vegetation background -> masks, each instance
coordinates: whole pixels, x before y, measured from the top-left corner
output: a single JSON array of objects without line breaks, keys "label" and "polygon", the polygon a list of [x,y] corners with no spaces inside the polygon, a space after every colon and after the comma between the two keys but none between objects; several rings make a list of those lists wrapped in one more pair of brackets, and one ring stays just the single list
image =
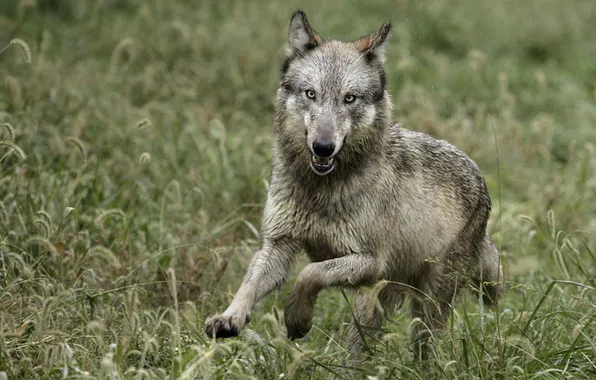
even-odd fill
[{"label": "vegetation background", "polygon": [[[325,379],[352,376],[373,379],[459,378],[464,379],[596,379],[596,16],[594,0],[423,0],[320,1],[146,0],[3,0],[0,4],[0,349],[0,379],[73,378]],[[489,227],[505,263],[508,290],[498,310],[485,312],[472,292],[453,313],[448,332],[438,340],[432,362],[417,366],[408,350],[408,313],[403,309],[394,314],[383,339],[375,343],[373,357],[360,368],[350,368],[342,338],[350,318],[349,304],[340,291],[326,291],[319,300],[312,332],[302,341],[288,342],[279,319],[290,283],[259,305],[248,328],[236,339],[214,342],[203,335],[204,318],[227,307],[259,242],[259,224],[268,183],[274,99],[290,14],[299,7],[305,10],[317,31],[327,38],[353,39],[374,30],[386,19],[395,23],[387,58],[388,85],[396,106],[396,118],[406,126],[452,142],[467,152],[484,171],[494,205]]]}]

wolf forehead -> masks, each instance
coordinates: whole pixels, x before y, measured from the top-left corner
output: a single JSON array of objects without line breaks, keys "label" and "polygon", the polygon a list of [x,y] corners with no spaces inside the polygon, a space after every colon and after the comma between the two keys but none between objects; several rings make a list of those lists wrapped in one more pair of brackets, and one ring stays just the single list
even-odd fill
[{"label": "wolf forehead", "polygon": [[281,86],[290,89],[306,86],[318,86],[322,88],[338,88],[379,85],[384,89],[386,83],[384,67],[384,48],[391,29],[391,23],[385,23],[375,32],[352,41],[325,40],[311,27],[305,13],[299,10],[292,15],[288,33],[288,47],[286,56],[281,66]]},{"label": "wolf forehead", "polygon": [[298,85],[314,84],[323,87],[336,88],[346,86],[352,87],[379,81],[384,87],[385,75],[382,66],[373,64],[367,61],[362,52],[358,51],[352,44],[339,41],[330,41],[312,50],[308,55],[287,60],[288,63],[282,66],[282,82]]}]

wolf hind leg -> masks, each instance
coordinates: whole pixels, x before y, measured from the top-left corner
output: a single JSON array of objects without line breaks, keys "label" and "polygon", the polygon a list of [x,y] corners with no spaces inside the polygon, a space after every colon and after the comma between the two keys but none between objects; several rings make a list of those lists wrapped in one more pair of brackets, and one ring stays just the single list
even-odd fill
[{"label": "wolf hind leg", "polygon": [[411,326],[411,346],[415,359],[424,360],[429,359],[432,342],[436,340],[438,335],[444,331],[452,309],[452,304],[460,298],[469,280],[469,267],[466,256],[450,256],[436,263],[426,262],[419,275],[416,287],[419,291],[412,293],[410,304],[412,321]]},{"label": "wolf hind leg", "polygon": [[383,322],[388,313],[400,306],[403,301],[404,296],[404,292],[398,284],[390,283],[386,283],[376,296],[375,292],[369,293],[364,293],[360,292],[356,294],[354,302],[354,316],[356,319],[353,318],[348,329],[347,338],[347,343],[349,350],[352,354],[359,355],[367,345],[363,338],[370,334],[374,339],[378,339],[382,334],[381,329]]},{"label": "wolf hind leg", "polygon": [[489,235],[486,235],[480,250],[480,261],[481,269],[478,276],[475,279],[476,285],[482,292],[483,304],[489,306],[494,306],[498,303],[503,291],[503,271],[500,257],[498,251]]},{"label": "wolf hind leg", "polygon": [[428,360],[432,342],[436,339],[435,336],[445,330],[446,324],[451,311],[451,300],[439,299],[421,299],[417,297],[412,297],[410,304],[411,310],[412,325],[411,340],[411,347],[415,359],[424,360]]}]

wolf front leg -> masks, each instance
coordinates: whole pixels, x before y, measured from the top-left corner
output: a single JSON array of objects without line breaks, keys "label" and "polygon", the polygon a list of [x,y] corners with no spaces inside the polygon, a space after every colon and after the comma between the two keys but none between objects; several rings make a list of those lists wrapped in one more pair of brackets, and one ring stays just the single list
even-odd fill
[{"label": "wolf front leg", "polygon": [[309,264],[299,274],[285,306],[285,322],[289,339],[302,338],[310,329],[312,325],[312,318],[317,296],[320,291],[326,288],[334,286],[347,287],[354,287],[375,284],[380,270],[377,259],[373,255],[355,254],[335,259]]},{"label": "wolf front leg", "polygon": [[206,320],[205,332],[210,337],[224,338],[238,335],[239,331],[250,321],[250,315],[255,304],[272,291],[281,285],[286,279],[289,271],[294,261],[295,256],[300,247],[297,242],[288,240],[280,240],[270,241],[266,240],[261,249],[255,255],[240,287],[228,308],[220,315],[216,315]]}]

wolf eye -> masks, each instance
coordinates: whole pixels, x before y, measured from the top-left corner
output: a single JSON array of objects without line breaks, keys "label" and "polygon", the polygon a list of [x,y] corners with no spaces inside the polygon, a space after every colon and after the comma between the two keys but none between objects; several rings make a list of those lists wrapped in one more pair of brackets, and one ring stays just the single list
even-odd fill
[{"label": "wolf eye", "polygon": [[356,97],[354,95],[348,94],[347,96],[346,94],[344,101],[345,99],[345,103],[353,103],[355,101]]},{"label": "wolf eye", "polygon": [[306,90],[305,93],[307,97],[307,98],[311,99],[315,99],[316,94],[315,93],[313,90]]}]

